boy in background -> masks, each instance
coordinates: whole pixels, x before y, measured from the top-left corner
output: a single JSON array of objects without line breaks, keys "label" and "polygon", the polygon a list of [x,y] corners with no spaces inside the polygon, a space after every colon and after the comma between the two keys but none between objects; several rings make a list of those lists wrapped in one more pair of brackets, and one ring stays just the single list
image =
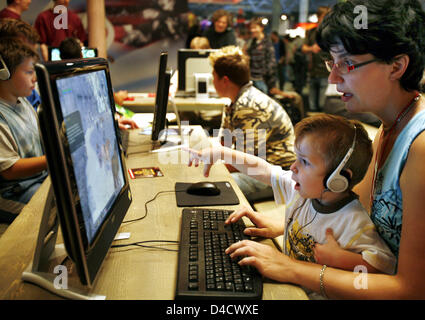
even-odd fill
[{"label": "boy in background", "polygon": [[[39,56],[41,56],[41,52],[45,50],[42,47],[38,45],[39,37],[38,33],[32,26],[25,22],[20,20],[10,19],[6,18],[4,19],[0,19],[0,38],[16,38],[21,40],[38,52],[39,51]],[[30,96],[27,97],[28,101],[32,104],[36,111],[41,102],[40,96],[36,88],[32,92]]]},{"label": "boy in background", "polygon": [[38,189],[47,175],[47,162],[43,151],[39,133],[36,112],[26,97],[30,95],[35,86],[36,78],[34,64],[38,59],[37,53],[28,45],[22,41],[15,38],[3,38],[0,44],[0,55],[4,62],[4,69],[8,69],[8,75],[3,74],[0,84],[0,222],[11,223]]}]

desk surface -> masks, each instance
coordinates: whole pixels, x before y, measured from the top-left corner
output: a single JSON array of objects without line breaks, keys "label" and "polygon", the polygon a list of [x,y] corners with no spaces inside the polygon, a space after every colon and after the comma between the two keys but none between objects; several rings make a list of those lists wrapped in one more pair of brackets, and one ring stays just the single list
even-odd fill
[{"label": "desk surface", "polygon": [[[178,253],[152,249],[133,247],[111,248],[102,266],[92,291],[97,294],[106,295],[107,299],[147,299],[151,300],[162,299],[174,299],[177,268]],[[48,177],[29,203],[0,239],[0,299],[57,299],[58,297],[36,286],[22,281],[21,274],[32,260],[42,212],[50,182]],[[134,219],[145,215],[145,203],[156,195],[160,191],[173,191],[175,182],[190,182],[206,180],[202,174],[202,167],[188,169],[185,157],[186,153],[179,150],[155,153],[134,153],[129,155],[126,162],[128,168],[159,166],[163,173],[163,177],[130,180],[130,185],[133,195],[133,201],[124,220]],[[121,225],[119,232],[131,232],[131,239],[113,242],[115,245],[145,240],[179,240],[179,231],[182,208],[177,208],[174,192],[160,194],[154,202],[148,203],[148,212],[145,219]],[[296,286],[285,284],[278,284],[265,281],[263,299],[307,299],[304,291]],[[240,199],[241,204],[249,205],[223,164],[217,164],[211,169],[210,181],[230,181]],[[202,143],[194,138],[190,146],[200,147]],[[223,208],[234,209],[238,206],[219,206]],[[167,245],[168,248],[177,249],[177,245]],[[272,246],[271,240],[264,240]]]}]

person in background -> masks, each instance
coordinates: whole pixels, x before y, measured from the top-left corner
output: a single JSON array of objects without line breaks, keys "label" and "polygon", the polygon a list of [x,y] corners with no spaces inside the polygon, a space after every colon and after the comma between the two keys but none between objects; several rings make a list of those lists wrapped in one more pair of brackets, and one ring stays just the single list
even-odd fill
[{"label": "person in background", "polygon": [[232,16],[227,10],[220,9],[213,13],[211,20],[213,25],[204,31],[203,36],[209,40],[210,45],[212,49],[218,49],[230,45],[236,45],[236,37],[234,31],[232,27]]},{"label": "person in background", "polygon": [[293,91],[285,91],[278,89],[276,85],[277,79],[276,75],[277,65],[275,55],[274,47],[271,40],[264,33],[264,27],[261,16],[252,19],[250,23],[250,29],[252,37],[245,47],[245,53],[249,56],[250,70],[250,78],[254,86],[264,93],[281,101],[290,104],[299,111],[301,118],[304,117],[304,104],[301,95]]},{"label": "person in background", "polygon": [[34,64],[38,59],[38,55],[31,46],[16,38],[4,38],[0,43],[0,54],[9,71],[10,77],[0,80],[0,214],[1,222],[11,223],[29,201],[47,176],[47,162],[43,150],[38,127],[37,115],[33,107],[26,98],[35,87],[36,79]]},{"label": "person in background", "polygon": [[[60,43],[67,38],[72,37],[78,38],[82,43],[86,45],[88,40],[87,34],[78,15],[70,10],[68,8],[70,0],[53,0],[53,6],[50,8],[40,13],[35,20],[34,26],[39,34],[41,43],[53,47],[59,47]],[[55,18],[59,15],[53,12],[56,6],[63,6],[67,8],[66,14],[67,14],[67,28],[55,28]],[[44,60],[47,61],[48,57],[43,53]],[[64,12],[60,12],[60,14],[64,14]]]},{"label": "person in background", "polygon": [[[318,28],[316,26],[315,28],[308,30],[306,36],[304,43],[301,49],[303,53],[307,54],[307,56],[309,63],[309,110],[319,112],[323,110],[325,98],[325,92],[327,88],[329,72],[324,65],[323,62],[326,57],[326,53],[324,53],[318,45],[316,40],[316,36]],[[319,26],[324,17],[329,11],[329,7],[323,6],[319,7],[317,13]]]},{"label": "person in background", "polygon": [[82,49],[83,44],[81,42],[78,38],[72,37],[70,37],[65,39],[61,42],[59,46],[60,54],[61,59],[68,59],[83,58]]},{"label": "person in background", "polygon": [[[20,39],[35,50],[38,51],[38,44],[39,37],[37,32],[32,26],[25,22],[21,20],[12,19],[8,18],[3,18],[5,19],[0,19],[0,39],[7,38],[13,38]],[[40,95],[35,87],[32,91],[31,95],[27,97],[28,101],[32,104],[36,111],[41,101]]]},{"label": "person in background", "polygon": [[188,12],[187,15],[188,28],[186,41],[185,42],[185,48],[190,48],[191,41],[196,37],[202,37],[203,32],[200,20],[193,12]]},{"label": "person in background", "polygon": [[[228,97],[232,103],[224,108],[220,129],[214,142],[266,158],[269,162],[287,169],[295,161],[293,125],[288,115],[279,103],[253,86],[250,80],[249,58],[238,46],[228,46],[210,54],[209,58],[213,69],[213,83],[219,97]],[[228,168],[236,182],[249,201],[253,202],[258,199],[259,194],[263,194],[265,198],[272,197],[271,187],[241,172],[228,165]]]},{"label": "person in background", "polygon": [[251,39],[246,45],[245,50],[250,59],[251,80],[254,86],[266,94],[270,94],[272,89],[276,87],[276,71],[277,67],[276,63],[274,47],[269,37],[264,34],[264,26],[261,17],[255,17],[250,22]]},{"label": "person in background", "polygon": [[3,9],[0,12],[0,19],[7,18],[21,20],[21,14],[25,11],[27,11],[32,1],[33,0],[7,0],[7,6]]},{"label": "person in background", "polygon": [[280,90],[284,90],[284,86],[286,81],[286,67],[285,69],[286,61],[286,49],[285,42],[280,37],[277,31],[272,31],[270,37],[274,47],[277,67],[277,77],[279,81],[279,88]]}]

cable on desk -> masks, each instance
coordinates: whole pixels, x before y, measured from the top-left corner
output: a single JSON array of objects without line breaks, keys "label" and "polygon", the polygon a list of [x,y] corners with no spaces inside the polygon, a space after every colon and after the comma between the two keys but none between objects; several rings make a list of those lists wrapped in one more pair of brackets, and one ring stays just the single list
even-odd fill
[{"label": "cable on desk", "polygon": [[171,190],[167,191],[161,191],[156,194],[153,199],[146,201],[144,207],[145,205],[145,213],[142,217],[130,220],[124,221],[121,223],[128,223],[138,221],[143,219],[146,218],[148,212],[147,205],[149,203],[155,200],[159,194],[163,193],[167,193],[174,192],[174,193],[179,192],[186,192],[186,190]]},{"label": "cable on desk", "polygon": [[159,246],[145,245],[143,244],[146,243],[158,243],[175,244],[179,244],[179,241],[169,240],[144,240],[146,241],[142,241],[126,244],[112,245],[111,248],[119,248],[131,246],[140,246],[138,247],[157,249],[161,250],[178,252],[178,249],[170,249]]}]

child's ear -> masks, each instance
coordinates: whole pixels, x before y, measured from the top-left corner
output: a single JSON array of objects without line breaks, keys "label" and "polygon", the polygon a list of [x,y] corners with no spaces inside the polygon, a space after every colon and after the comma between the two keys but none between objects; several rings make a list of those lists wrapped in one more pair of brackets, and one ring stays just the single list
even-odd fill
[{"label": "child's ear", "polygon": [[395,58],[395,60],[392,64],[392,69],[390,75],[390,79],[393,80],[400,80],[401,78],[404,74],[409,64],[410,60],[409,56],[405,54],[404,54]]},{"label": "child's ear", "polygon": [[352,178],[353,174],[352,170],[347,168],[347,169],[342,170],[341,173],[343,175],[350,181]]}]

